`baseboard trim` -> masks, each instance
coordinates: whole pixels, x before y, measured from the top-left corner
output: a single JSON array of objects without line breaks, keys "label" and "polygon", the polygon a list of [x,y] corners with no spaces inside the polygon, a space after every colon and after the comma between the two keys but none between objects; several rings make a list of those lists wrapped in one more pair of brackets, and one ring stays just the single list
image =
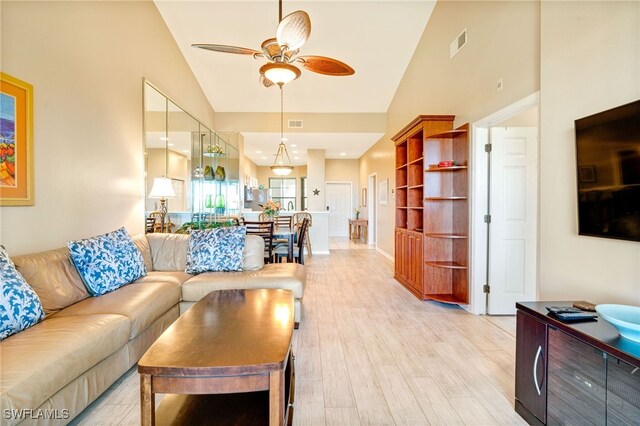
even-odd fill
[{"label": "baseboard trim", "polygon": [[317,251],[314,249],[312,253],[312,255],[329,255],[330,253],[330,251]]},{"label": "baseboard trim", "polygon": [[388,259],[393,262],[395,260],[394,256],[390,255],[390,254],[383,250],[378,247],[375,247],[376,251]]}]

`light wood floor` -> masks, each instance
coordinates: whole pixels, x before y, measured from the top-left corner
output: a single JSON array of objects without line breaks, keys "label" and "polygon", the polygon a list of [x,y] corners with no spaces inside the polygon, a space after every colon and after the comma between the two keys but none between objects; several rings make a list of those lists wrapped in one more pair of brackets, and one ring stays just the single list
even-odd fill
[{"label": "light wood floor", "polygon": [[[513,410],[514,382],[515,320],[512,316],[494,318],[471,315],[456,307],[418,301],[392,279],[392,262],[372,250],[344,250],[332,248],[331,255],[310,257],[307,262],[308,276],[303,302],[304,314],[300,329],[294,333],[294,350],[296,361],[295,425],[365,425],[369,424],[402,425],[513,425],[525,423]],[[138,374],[132,369],[73,422],[82,425],[139,424]],[[339,245],[350,246],[348,241],[331,241]]]}]

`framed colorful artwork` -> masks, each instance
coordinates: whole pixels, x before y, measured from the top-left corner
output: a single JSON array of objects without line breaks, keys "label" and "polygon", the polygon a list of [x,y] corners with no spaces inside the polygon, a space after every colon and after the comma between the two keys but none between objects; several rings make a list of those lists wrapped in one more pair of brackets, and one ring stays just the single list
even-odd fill
[{"label": "framed colorful artwork", "polygon": [[0,73],[0,206],[27,206],[34,205],[34,174],[33,151],[33,89],[32,85],[3,73]]}]

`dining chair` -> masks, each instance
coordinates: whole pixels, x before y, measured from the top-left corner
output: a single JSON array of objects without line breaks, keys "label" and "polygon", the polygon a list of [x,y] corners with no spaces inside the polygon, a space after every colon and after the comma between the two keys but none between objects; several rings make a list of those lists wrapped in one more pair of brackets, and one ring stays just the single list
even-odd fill
[{"label": "dining chair", "polygon": [[261,221],[257,222],[245,221],[244,226],[246,226],[246,235],[256,235],[260,236],[264,239],[265,245],[265,251],[264,255],[265,263],[269,263],[272,262],[273,252],[273,245],[274,222],[270,221],[265,222]]},{"label": "dining chair", "polygon": [[312,215],[307,212],[300,212],[296,213],[292,216],[293,218],[293,226],[295,227],[300,225],[304,219],[308,219],[307,233],[305,242],[307,250],[309,256],[312,256],[311,240],[309,232],[312,225]]},{"label": "dining chair", "polygon": [[155,229],[156,218],[151,216],[145,218],[145,233],[153,233]]},{"label": "dining chair", "polygon": [[278,216],[274,218],[274,219],[276,226],[276,227],[281,228],[279,227],[291,228],[292,226],[292,216]]},{"label": "dining chair", "polygon": [[[296,246],[294,246],[292,256],[295,262],[304,265],[304,256],[305,240],[307,236],[307,232],[308,228],[309,220],[305,218],[302,222],[300,226],[298,227],[297,242]],[[274,250],[273,255],[275,260],[279,263],[281,262],[283,257],[287,258],[289,249],[288,244],[279,244]]]}]

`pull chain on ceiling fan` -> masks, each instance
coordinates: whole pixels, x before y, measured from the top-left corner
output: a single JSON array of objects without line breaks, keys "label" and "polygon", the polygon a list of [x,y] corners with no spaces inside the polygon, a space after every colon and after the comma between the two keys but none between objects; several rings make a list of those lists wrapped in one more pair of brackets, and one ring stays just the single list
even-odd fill
[{"label": "pull chain on ceiling fan", "polygon": [[295,11],[282,18],[282,0],[279,0],[279,22],[276,32],[276,38],[271,38],[264,41],[261,46],[262,51],[241,47],[213,44],[192,44],[193,47],[219,52],[247,55],[251,55],[255,58],[262,57],[266,58],[270,61],[260,68],[260,82],[265,87],[269,87],[275,84],[281,86],[298,78],[301,74],[300,69],[294,64],[298,64],[308,70],[320,74],[332,76],[347,76],[356,73],[350,66],[338,60],[329,57],[308,55],[298,56],[299,50],[306,42],[310,36],[311,26],[309,15],[301,10]]}]

